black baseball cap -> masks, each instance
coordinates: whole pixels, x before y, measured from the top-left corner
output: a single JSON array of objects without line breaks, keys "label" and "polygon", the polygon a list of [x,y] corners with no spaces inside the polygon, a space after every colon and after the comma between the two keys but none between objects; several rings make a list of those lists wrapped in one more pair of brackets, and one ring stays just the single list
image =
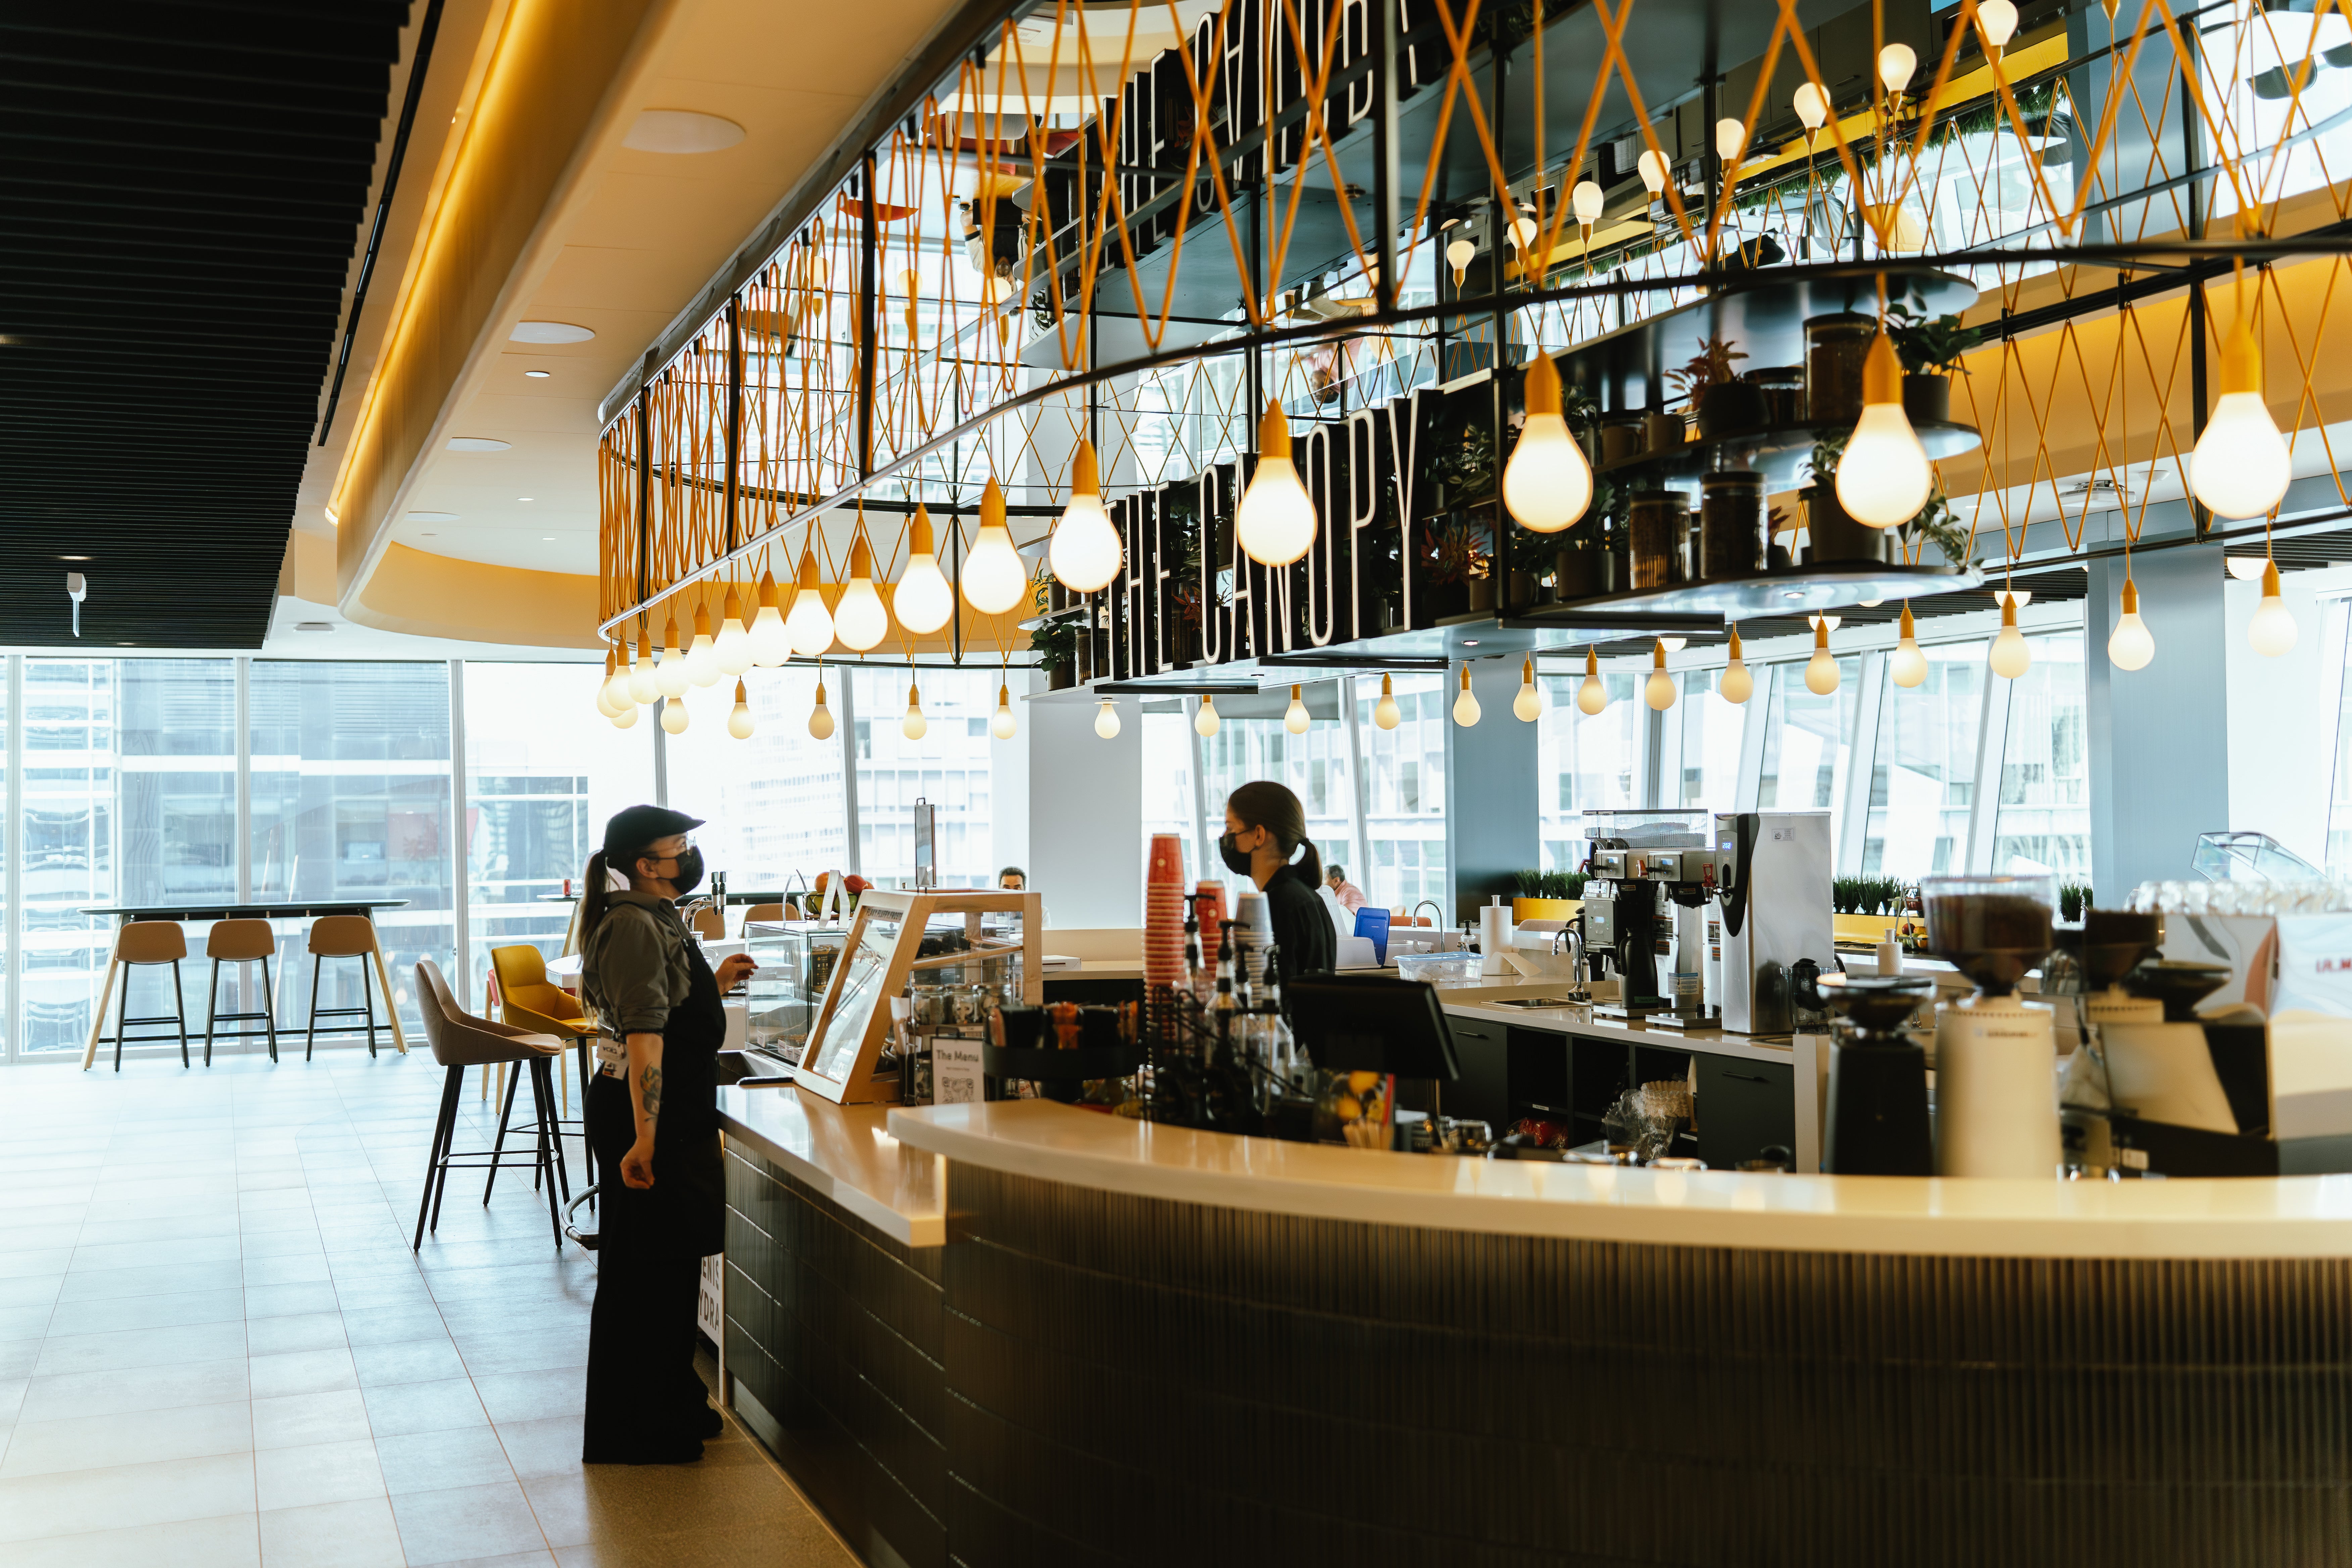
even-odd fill
[{"label": "black baseball cap", "polygon": [[625,863],[657,839],[691,831],[705,821],[659,805],[637,805],[615,813],[606,824],[603,845],[607,864],[625,870]]}]

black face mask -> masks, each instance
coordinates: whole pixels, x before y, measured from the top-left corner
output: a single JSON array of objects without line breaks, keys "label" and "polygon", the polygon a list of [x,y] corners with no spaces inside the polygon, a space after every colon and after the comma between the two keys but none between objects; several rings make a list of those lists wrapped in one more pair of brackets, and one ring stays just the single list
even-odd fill
[{"label": "black face mask", "polygon": [[1237,847],[1237,835],[1229,833],[1217,840],[1221,858],[1227,869],[1236,875],[1250,875],[1252,870],[1252,854]]},{"label": "black face mask", "polygon": [[667,879],[680,896],[689,893],[702,882],[705,873],[705,866],[699,847],[691,846],[678,855],[672,858],[677,869]]}]

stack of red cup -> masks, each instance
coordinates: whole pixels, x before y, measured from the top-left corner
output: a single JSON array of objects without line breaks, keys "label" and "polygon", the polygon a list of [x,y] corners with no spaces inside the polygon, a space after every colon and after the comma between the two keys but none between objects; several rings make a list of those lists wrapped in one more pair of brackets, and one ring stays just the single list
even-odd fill
[{"label": "stack of red cup", "polygon": [[1183,958],[1184,870],[1181,837],[1174,834],[1154,834],[1151,839],[1148,861],[1143,951],[1143,976],[1146,986],[1182,984],[1185,975]]}]

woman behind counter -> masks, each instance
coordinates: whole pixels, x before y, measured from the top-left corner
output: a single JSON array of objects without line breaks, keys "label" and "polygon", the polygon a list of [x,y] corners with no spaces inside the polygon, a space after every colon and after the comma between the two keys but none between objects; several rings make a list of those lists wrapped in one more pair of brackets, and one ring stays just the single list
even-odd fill
[{"label": "woman behind counter", "polygon": [[[722,995],[754,967],[747,957],[729,957],[715,975],[678,916],[675,900],[700,884],[705,868],[688,833],[702,821],[665,808],[639,805],[614,815],[588,866],[582,909],[583,997],[599,1025],[598,1069],[586,1099],[586,1131],[606,1176],[600,1189],[598,1275],[591,1321],[583,1458],[585,1463],[686,1463],[700,1459],[702,1443],[724,1429],[693,1363],[701,1258],[723,1247],[723,1182],[716,1110],[715,1058],[726,1037]],[[607,890],[613,872],[626,878],[627,890]]]},{"label": "woman behind counter", "polygon": [[1318,890],[1323,879],[1318,853],[1307,837],[1303,806],[1292,791],[1272,781],[1253,781],[1234,790],[1226,801],[1226,832],[1218,843],[1223,863],[1234,874],[1249,876],[1267,899],[1272,937],[1277,950],[1281,979],[1286,985],[1299,974],[1328,973],[1336,961],[1336,931]]}]

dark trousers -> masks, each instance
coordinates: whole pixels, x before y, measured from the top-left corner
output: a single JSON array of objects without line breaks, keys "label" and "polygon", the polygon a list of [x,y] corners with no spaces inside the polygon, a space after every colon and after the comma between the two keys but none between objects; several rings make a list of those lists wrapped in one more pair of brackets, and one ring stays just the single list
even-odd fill
[{"label": "dark trousers", "polygon": [[586,1129],[600,1169],[598,1276],[591,1319],[583,1461],[627,1462],[695,1449],[708,1408],[705,1387],[694,1367],[701,1259],[665,1247],[653,1192],[627,1187],[621,1178],[621,1162],[635,1137],[627,1084],[599,1073],[591,1081],[586,1102]]}]

